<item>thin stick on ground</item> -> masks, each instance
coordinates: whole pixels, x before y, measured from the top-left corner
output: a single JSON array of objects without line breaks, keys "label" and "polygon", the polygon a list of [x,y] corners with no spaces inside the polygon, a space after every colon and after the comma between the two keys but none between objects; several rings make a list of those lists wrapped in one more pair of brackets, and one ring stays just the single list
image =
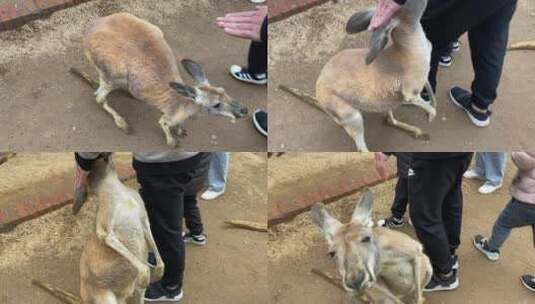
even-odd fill
[{"label": "thin stick on ground", "polygon": [[71,73],[88,83],[94,90],[98,89],[99,85],[99,83],[86,73],[83,72],[73,67],[71,67],[70,70]]},{"label": "thin stick on ground", "polygon": [[511,44],[509,48],[508,49],[509,51],[518,50],[535,50],[535,40],[531,40],[533,41],[523,41]]},{"label": "thin stick on ground", "polygon": [[49,293],[60,300],[64,303],[69,304],[82,304],[81,300],[75,295],[71,293],[43,282],[36,280],[32,280],[32,284],[39,287],[40,288]]},{"label": "thin stick on ground", "polygon": [[223,222],[230,225],[231,225],[235,227],[262,232],[266,232],[268,231],[267,224],[248,221],[242,220],[227,220]]},{"label": "thin stick on ground", "polygon": [[324,110],[319,104],[318,100],[313,96],[305,92],[295,88],[291,88],[287,86],[283,85],[278,85],[281,90],[286,92],[303,101],[313,106],[317,109],[329,115],[330,114]]}]

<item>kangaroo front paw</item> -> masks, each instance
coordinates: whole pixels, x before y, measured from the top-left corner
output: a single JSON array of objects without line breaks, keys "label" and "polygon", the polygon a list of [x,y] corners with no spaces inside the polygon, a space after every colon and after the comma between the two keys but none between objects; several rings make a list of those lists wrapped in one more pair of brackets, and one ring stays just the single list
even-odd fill
[{"label": "kangaroo front paw", "polygon": [[123,118],[120,117],[115,120],[115,123],[119,129],[121,129],[124,133],[129,134],[131,133],[131,129],[129,125]]},{"label": "kangaroo front paw", "polygon": [[178,143],[178,142],[175,138],[171,137],[168,137],[167,140],[167,144],[168,146],[173,148],[177,147]]},{"label": "kangaroo front paw", "polygon": [[431,139],[430,135],[426,133],[422,132],[424,131],[420,131],[418,132],[414,132],[413,135],[415,139],[427,141]]},{"label": "kangaroo front paw", "polygon": [[431,123],[434,119],[435,118],[437,113],[436,110],[437,109],[433,109],[429,111],[428,114],[428,122]]},{"label": "kangaroo front paw", "polygon": [[164,266],[162,265],[157,265],[153,270],[151,279],[151,283],[154,282],[158,281],[163,277],[164,271]]},{"label": "kangaroo front paw", "polygon": [[150,269],[148,266],[144,266],[142,271],[140,271],[139,276],[139,285],[143,287],[145,287],[149,286],[151,280],[151,276]]}]

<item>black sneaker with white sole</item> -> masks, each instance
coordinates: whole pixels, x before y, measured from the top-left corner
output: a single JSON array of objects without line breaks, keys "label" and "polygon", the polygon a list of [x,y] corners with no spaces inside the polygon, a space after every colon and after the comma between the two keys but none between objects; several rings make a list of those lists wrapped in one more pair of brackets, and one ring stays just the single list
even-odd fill
[{"label": "black sneaker with white sole", "polygon": [[377,225],[380,227],[394,228],[398,228],[402,227],[404,223],[404,219],[402,218],[397,218],[393,215],[387,218],[383,219],[382,219],[377,222]]},{"label": "black sneaker with white sole", "polygon": [[267,73],[255,74],[251,73],[245,68],[241,67],[237,65],[232,65],[230,68],[230,74],[235,78],[241,81],[254,84],[261,85],[267,84],[268,79],[267,78]]},{"label": "black sneaker with white sole", "polygon": [[259,109],[254,112],[252,117],[253,123],[258,132],[262,134],[267,137],[268,135],[268,113],[264,111]]},{"label": "black sneaker with white sole", "polygon": [[459,87],[454,87],[450,89],[449,93],[451,101],[458,107],[464,110],[473,124],[479,127],[487,127],[490,123],[490,115],[491,113],[488,109],[484,112],[480,112],[473,108],[472,100],[472,96],[470,92]]},{"label": "black sneaker with white sole", "polygon": [[473,242],[474,246],[490,260],[493,261],[497,261],[499,258],[500,254],[498,250],[491,250],[488,245],[488,240],[484,237],[481,235],[476,235],[473,240]]},{"label": "black sneaker with white sole", "polygon": [[205,245],[207,242],[207,238],[205,234],[204,233],[198,234],[193,234],[190,232],[187,233],[183,232],[183,239],[185,243],[192,243],[196,245],[201,246]]},{"label": "black sneaker with white sole", "polygon": [[183,293],[182,288],[178,286],[174,288],[170,288],[162,285],[161,282],[156,282],[151,284],[150,284],[148,288],[146,289],[144,298],[146,302],[179,302],[183,297]]},{"label": "black sneaker with white sole", "polygon": [[535,276],[526,274],[521,276],[521,281],[524,286],[530,290],[534,292],[535,292]]},{"label": "black sneaker with white sole", "polygon": [[459,281],[457,275],[457,270],[453,270],[449,275],[437,273],[433,273],[433,275],[430,282],[425,286],[423,290],[424,292],[447,291],[453,290],[459,288]]},{"label": "black sneaker with white sole", "polygon": [[441,56],[439,60],[439,65],[444,67],[448,67],[452,65],[454,60],[452,56],[450,55],[446,55],[448,56]]}]

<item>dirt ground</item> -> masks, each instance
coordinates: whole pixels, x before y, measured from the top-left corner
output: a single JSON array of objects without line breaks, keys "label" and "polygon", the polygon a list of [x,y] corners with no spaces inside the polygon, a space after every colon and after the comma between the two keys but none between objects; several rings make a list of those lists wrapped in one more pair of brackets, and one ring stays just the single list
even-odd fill
[{"label": "dirt ground", "polygon": [[[268,303],[267,285],[266,244],[266,234],[227,227],[221,222],[226,219],[243,219],[260,222],[266,222],[267,195],[266,188],[266,162],[264,153],[233,153],[231,157],[230,173],[226,193],[220,199],[209,202],[200,200],[201,211],[208,236],[208,244],[204,247],[187,246],[187,265],[184,290],[185,295],[183,303]],[[0,303],[10,304],[27,303],[55,304],[59,301],[29,284],[32,278],[38,279],[73,292],[78,293],[79,259],[84,242],[93,230],[97,205],[95,201],[87,203],[78,216],[73,217],[69,206],[17,226],[13,231],[6,234],[0,234]],[[135,187],[135,180],[130,180],[129,184]]]},{"label": "dirt ground", "polygon": [[[460,287],[457,291],[426,294],[426,303],[432,304],[453,303],[514,303],[525,304],[533,302],[533,294],[522,286],[518,279],[521,274],[534,272],[535,266],[530,229],[526,228],[514,230],[502,249],[501,259],[497,262],[490,262],[477,251],[471,243],[471,238],[479,232],[488,235],[495,219],[510,197],[505,186],[493,195],[481,195],[476,191],[480,184],[472,181],[465,181],[463,185],[464,205],[462,243],[458,253],[460,257]],[[311,268],[318,268],[331,273],[336,273],[335,263],[328,258],[326,244],[323,237],[311,223],[309,211],[298,216],[290,222],[274,226],[271,230],[268,245],[268,275],[271,303],[281,304],[286,303],[347,303],[357,303],[345,293],[310,272]],[[394,192],[395,180],[377,186],[372,189],[375,195],[374,206],[374,218],[378,219],[388,215]],[[347,222],[360,195],[356,194],[337,201],[328,206],[329,211],[343,222]],[[513,164],[509,162],[504,185],[510,184],[514,171]],[[401,230],[415,238],[414,232],[411,226],[407,225]]]},{"label": "dirt ground", "polygon": [[[270,151],[355,151],[354,143],[345,132],[331,118],[301,101],[278,89],[278,85],[283,84],[314,93],[316,79],[322,67],[334,54],[343,49],[367,46],[368,34],[349,36],[345,34],[345,23],[353,13],[375,2],[371,0],[348,0],[334,4],[330,2],[270,26],[270,59],[269,107],[271,128],[268,146]],[[439,68],[438,114],[434,122],[428,125],[424,112],[411,107],[404,107],[396,111],[396,118],[418,126],[431,135],[430,142],[417,140],[403,132],[384,125],[382,114],[365,114],[365,133],[369,149],[373,151],[430,151],[517,150],[533,149],[535,145],[531,135],[535,130],[535,124],[530,116],[534,89],[530,80],[535,77],[535,53],[524,51],[508,53],[499,91],[499,96],[492,108],[493,112],[491,126],[482,129],[475,127],[463,112],[454,106],[447,95],[447,90],[455,84],[469,88],[473,77],[470,54],[466,37],[462,37],[461,52],[455,54],[455,62],[451,68]],[[527,0],[520,0],[510,29],[510,42],[535,39],[535,7]],[[513,131],[516,136],[509,136]]]},{"label": "dirt ground", "polygon": [[[231,96],[245,104],[251,113],[257,108],[266,108],[267,90],[265,86],[254,86],[241,83],[229,76],[228,69],[231,64],[246,65],[249,41],[228,37],[215,27],[214,21],[217,16],[233,11],[254,8],[248,1],[190,0],[175,1],[111,0],[97,0],[54,13],[50,17],[31,22],[19,29],[0,33],[0,94],[2,103],[0,136],[2,140],[0,150],[35,151],[110,150],[115,151],[154,150],[167,148],[164,136],[158,124],[159,111],[120,92],[112,93],[109,98],[110,104],[122,114],[133,129],[133,134],[127,136],[115,126],[111,117],[96,104],[92,90],[86,83],[71,75],[67,70],[74,66],[93,75],[97,74],[83,56],[80,45],[83,31],[89,22],[103,16],[118,12],[130,12],[159,26],[165,34],[167,41],[176,52],[200,62],[212,84],[224,87]],[[232,123],[228,118],[203,116],[197,119],[186,122],[185,127],[189,132],[189,136],[181,141],[180,149],[192,151],[266,151],[266,138],[256,132],[248,117]],[[192,83],[188,76],[181,70],[185,82]]]}]

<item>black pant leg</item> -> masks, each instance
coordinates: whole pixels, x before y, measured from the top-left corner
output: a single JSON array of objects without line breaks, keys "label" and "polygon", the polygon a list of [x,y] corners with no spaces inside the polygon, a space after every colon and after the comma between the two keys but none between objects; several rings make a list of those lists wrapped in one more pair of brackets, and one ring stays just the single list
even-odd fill
[{"label": "black pant leg", "polygon": [[462,219],[463,200],[462,187],[463,174],[468,168],[470,163],[471,157],[457,159],[456,163],[449,168],[451,171],[451,175],[454,180],[451,188],[449,192],[445,197],[442,209],[443,220],[447,235],[451,254],[453,255],[460,244],[460,239]]},{"label": "black pant leg", "polygon": [[397,218],[402,218],[405,214],[408,202],[408,178],[399,177],[396,185],[395,194],[394,200],[391,209],[392,215]]},{"label": "black pant leg", "polygon": [[184,197],[184,217],[186,226],[189,231],[193,234],[197,235],[201,234],[204,230],[202,222],[201,215],[197,200],[196,195],[190,195]]},{"label": "black pant leg", "polygon": [[517,0],[507,0],[502,8],[498,10],[481,23],[473,27],[468,31],[468,35],[471,52],[471,56],[475,77],[472,83],[472,102],[479,108],[486,109],[493,103],[497,96],[497,89],[501,78],[508,41],[509,33],[509,25],[516,8]]},{"label": "black pant leg", "polygon": [[268,27],[268,22],[266,17],[263,23],[261,33],[261,42],[252,41],[250,47],[248,57],[248,71],[253,74],[262,74],[267,72],[268,50],[268,33],[267,35]]},{"label": "black pant leg", "polygon": [[164,286],[177,286],[182,287],[183,277],[185,265],[185,249],[182,237],[182,226],[184,195],[184,190],[182,186],[181,176],[165,175],[146,175],[138,171],[137,173],[139,185],[141,186],[139,191],[145,203],[153,236],[165,266],[164,275],[161,281]]},{"label": "black pant leg", "polygon": [[429,257],[435,271],[446,273],[450,271],[452,266],[448,238],[442,217],[442,206],[444,199],[451,189],[452,184],[445,166],[441,161],[418,160],[414,159],[411,167],[414,173],[409,179],[409,200],[411,201],[410,216],[418,238],[422,244],[425,252]]}]

